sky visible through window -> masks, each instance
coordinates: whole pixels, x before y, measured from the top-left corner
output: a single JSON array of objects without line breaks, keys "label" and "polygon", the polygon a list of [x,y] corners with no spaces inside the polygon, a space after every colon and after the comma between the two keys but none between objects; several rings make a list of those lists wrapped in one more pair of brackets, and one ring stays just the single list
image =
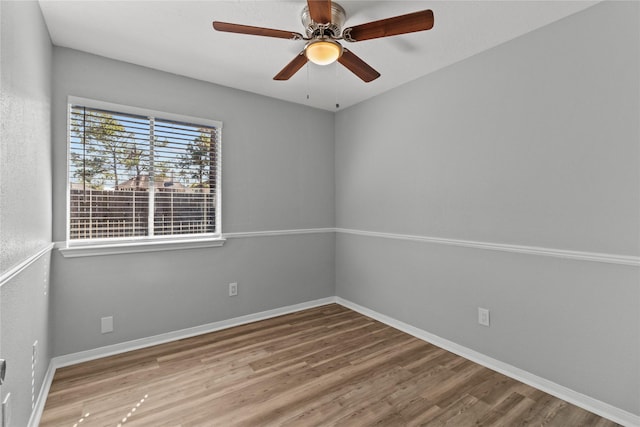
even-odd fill
[{"label": "sky visible through window", "polygon": [[69,179],[75,185],[86,185],[95,189],[114,190],[131,179],[149,176],[152,171],[156,181],[160,178],[168,182],[175,182],[187,188],[207,188],[213,172],[210,168],[215,167],[215,147],[211,145],[211,141],[215,142],[215,128],[160,119],[153,119],[153,153],[150,145],[151,119],[144,117],[73,106],[71,115]]}]

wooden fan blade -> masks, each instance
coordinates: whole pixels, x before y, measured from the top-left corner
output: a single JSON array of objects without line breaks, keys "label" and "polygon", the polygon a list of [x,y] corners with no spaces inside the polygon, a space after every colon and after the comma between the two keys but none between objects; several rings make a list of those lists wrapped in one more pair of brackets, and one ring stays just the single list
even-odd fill
[{"label": "wooden fan blade", "polygon": [[344,40],[352,42],[372,39],[376,38],[392,36],[431,29],[434,24],[434,15],[430,9],[394,17],[359,25],[344,29],[343,34]]},{"label": "wooden fan blade", "polygon": [[344,48],[342,56],[337,61],[344,66],[365,82],[370,82],[380,77],[379,73],[365,62],[349,50],[345,49]]},{"label": "wooden fan blade", "polygon": [[310,16],[313,21],[319,24],[326,24],[331,22],[332,15],[331,10],[331,0],[307,0]]},{"label": "wooden fan blade", "polygon": [[295,32],[251,26],[229,23],[217,21],[213,21],[213,28],[218,31],[252,35],[271,37],[296,40],[300,40],[303,38],[301,34]]},{"label": "wooden fan blade", "polygon": [[306,64],[308,60],[303,51],[302,51],[276,75],[273,79],[282,81],[283,80],[287,80],[293,76],[300,68]]}]

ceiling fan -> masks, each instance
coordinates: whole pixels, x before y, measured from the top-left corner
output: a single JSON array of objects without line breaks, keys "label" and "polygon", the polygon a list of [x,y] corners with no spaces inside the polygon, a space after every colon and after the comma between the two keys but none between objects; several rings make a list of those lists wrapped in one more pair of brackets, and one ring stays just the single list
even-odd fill
[{"label": "ceiling fan", "polygon": [[307,0],[307,5],[303,10],[301,16],[302,22],[305,28],[306,36],[296,32],[214,21],[213,28],[218,31],[297,40],[306,40],[307,42],[303,50],[275,76],[273,80],[288,80],[308,61],[321,65],[327,65],[337,61],[348,69],[365,82],[373,81],[380,76],[378,72],[357,56],[351,50],[344,48],[338,41],[355,42],[427,30],[431,29],[434,24],[434,16],[432,10],[425,10],[362,24],[342,29],[346,16],[345,10],[338,4],[329,0]]}]

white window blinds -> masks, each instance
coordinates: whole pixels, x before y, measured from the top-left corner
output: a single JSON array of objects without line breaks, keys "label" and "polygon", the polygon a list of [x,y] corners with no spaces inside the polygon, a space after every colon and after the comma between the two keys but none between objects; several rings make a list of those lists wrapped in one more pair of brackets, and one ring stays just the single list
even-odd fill
[{"label": "white window blinds", "polygon": [[77,241],[87,239],[150,238],[190,235],[210,235],[219,233],[219,135],[218,127],[85,107],[73,104],[70,109],[69,132],[69,239]]}]

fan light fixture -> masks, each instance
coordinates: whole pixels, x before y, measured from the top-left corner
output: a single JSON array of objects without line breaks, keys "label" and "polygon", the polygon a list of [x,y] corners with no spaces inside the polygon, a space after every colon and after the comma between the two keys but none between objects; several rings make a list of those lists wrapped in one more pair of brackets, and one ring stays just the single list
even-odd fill
[{"label": "fan light fixture", "polygon": [[424,10],[343,28],[346,18],[345,10],[332,0],[306,0],[307,4],[302,11],[301,19],[306,35],[297,32],[218,21],[213,21],[213,28],[217,31],[292,40],[296,42],[302,40],[307,42],[305,48],[297,53],[293,58],[273,79],[279,81],[288,80],[310,61],[319,65],[328,65],[337,61],[363,81],[367,83],[380,77],[380,73],[361,59],[350,49],[343,49],[341,41],[350,43],[423,31],[431,29],[434,24],[434,15],[432,10]]},{"label": "fan light fixture", "polygon": [[319,65],[328,65],[334,62],[342,55],[343,51],[342,46],[338,43],[332,40],[326,39],[318,39],[320,40],[311,41],[305,48],[305,56],[312,62]]}]

